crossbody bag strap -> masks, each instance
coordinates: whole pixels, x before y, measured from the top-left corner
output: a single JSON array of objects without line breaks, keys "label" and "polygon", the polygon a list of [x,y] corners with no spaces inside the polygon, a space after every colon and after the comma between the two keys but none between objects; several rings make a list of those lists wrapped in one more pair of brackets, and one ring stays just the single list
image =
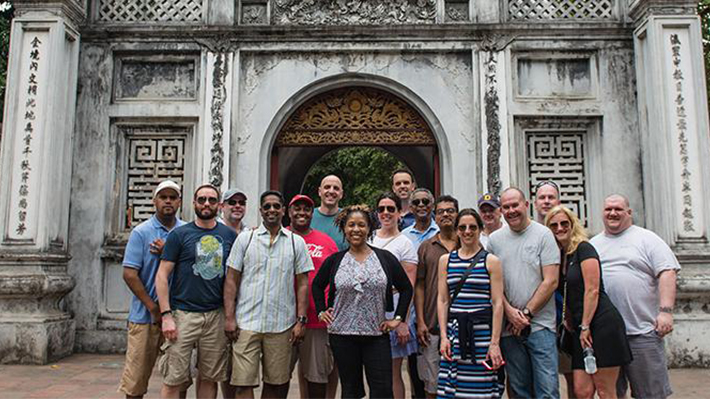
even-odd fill
[{"label": "crossbody bag strap", "polygon": [[481,249],[471,262],[469,266],[463,274],[461,279],[456,286],[450,301],[449,304],[449,308],[450,308],[462,289],[464,285],[466,280],[474,268],[481,258],[488,254],[488,253],[485,249]]}]

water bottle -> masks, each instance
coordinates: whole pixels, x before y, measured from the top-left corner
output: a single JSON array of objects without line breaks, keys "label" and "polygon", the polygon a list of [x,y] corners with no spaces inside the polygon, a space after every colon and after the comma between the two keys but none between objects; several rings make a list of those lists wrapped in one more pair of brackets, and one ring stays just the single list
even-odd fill
[{"label": "water bottle", "polygon": [[591,346],[583,350],[584,356],[584,360],[585,372],[588,374],[595,374],[597,371],[596,359],[594,355],[594,351]]}]

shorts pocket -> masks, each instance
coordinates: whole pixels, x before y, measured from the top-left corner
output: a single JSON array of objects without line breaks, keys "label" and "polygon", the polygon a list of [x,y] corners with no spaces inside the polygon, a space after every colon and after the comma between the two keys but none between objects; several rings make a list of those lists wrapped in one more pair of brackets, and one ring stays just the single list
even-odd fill
[{"label": "shorts pocket", "polygon": [[158,368],[161,375],[164,379],[168,376],[169,370],[169,349],[173,342],[167,340],[161,345],[160,349],[158,363]]}]

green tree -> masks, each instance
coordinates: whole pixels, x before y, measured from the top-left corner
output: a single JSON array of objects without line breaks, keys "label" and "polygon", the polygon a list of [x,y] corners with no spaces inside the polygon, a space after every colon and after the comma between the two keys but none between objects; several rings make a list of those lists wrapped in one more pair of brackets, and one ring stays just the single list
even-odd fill
[{"label": "green tree", "polygon": [[306,176],[303,191],[312,198],[318,198],[317,190],[322,178],[330,174],[334,174],[340,177],[343,182],[345,195],[340,206],[363,203],[372,206],[377,196],[383,192],[391,189],[391,174],[395,169],[407,167],[390,153],[382,149],[374,147],[346,147],[331,152],[322,157],[310,170]]}]

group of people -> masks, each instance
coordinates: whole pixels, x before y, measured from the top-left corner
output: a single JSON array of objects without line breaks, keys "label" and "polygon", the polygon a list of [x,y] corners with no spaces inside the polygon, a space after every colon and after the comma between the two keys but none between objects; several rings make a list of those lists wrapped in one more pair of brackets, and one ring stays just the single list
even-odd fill
[{"label": "group of people", "polygon": [[[533,219],[525,193],[515,187],[479,197],[476,208],[459,208],[459,200],[447,194],[436,197],[426,188],[417,188],[412,172],[402,169],[392,173],[392,191],[381,194],[371,208],[366,205],[339,206],[344,194],[341,180],[333,175],[324,177],[318,189],[320,204],[302,193],[287,201],[279,191],[266,191],[259,196],[260,225],[252,230],[244,226],[247,195],[237,188],[224,192],[209,184],[198,187],[193,196],[195,220],[187,224],[177,217],[182,198],[179,185],[165,180],[154,191],[155,214],[132,231],[124,254],[124,279],[134,295],[129,316],[126,364],[119,388],[127,397],[143,397],[156,360],[163,379],[162,398],[182,398],[194,380],[198,398],[215,398],[220,387],[225,398],[254,398],[254,390],[263,380],[262,397],[286,398],[292,376],[296,370],[301,398],[334,398],[339,382],[343,398],[405,398],[402,366],[407,358],[412,398],[501,397],[506,389],[510,398],[559,398],[559,373],[564,375],[570,397],[624,398],[630,384],[633,398],[659,398],[671,395],[662,337],[673,330],[676,273],[680,267],[671,249],[653,232],[634,225],[628,198],[616,194],[605,198],[603,212],[604,231],[590,240],[575,212],[561,205],[559,186],[547,180],[535,187]],[[584,369],[590,355],[595,357],[595,370]],[[282,227],[286,214],[290,225]]]}]

